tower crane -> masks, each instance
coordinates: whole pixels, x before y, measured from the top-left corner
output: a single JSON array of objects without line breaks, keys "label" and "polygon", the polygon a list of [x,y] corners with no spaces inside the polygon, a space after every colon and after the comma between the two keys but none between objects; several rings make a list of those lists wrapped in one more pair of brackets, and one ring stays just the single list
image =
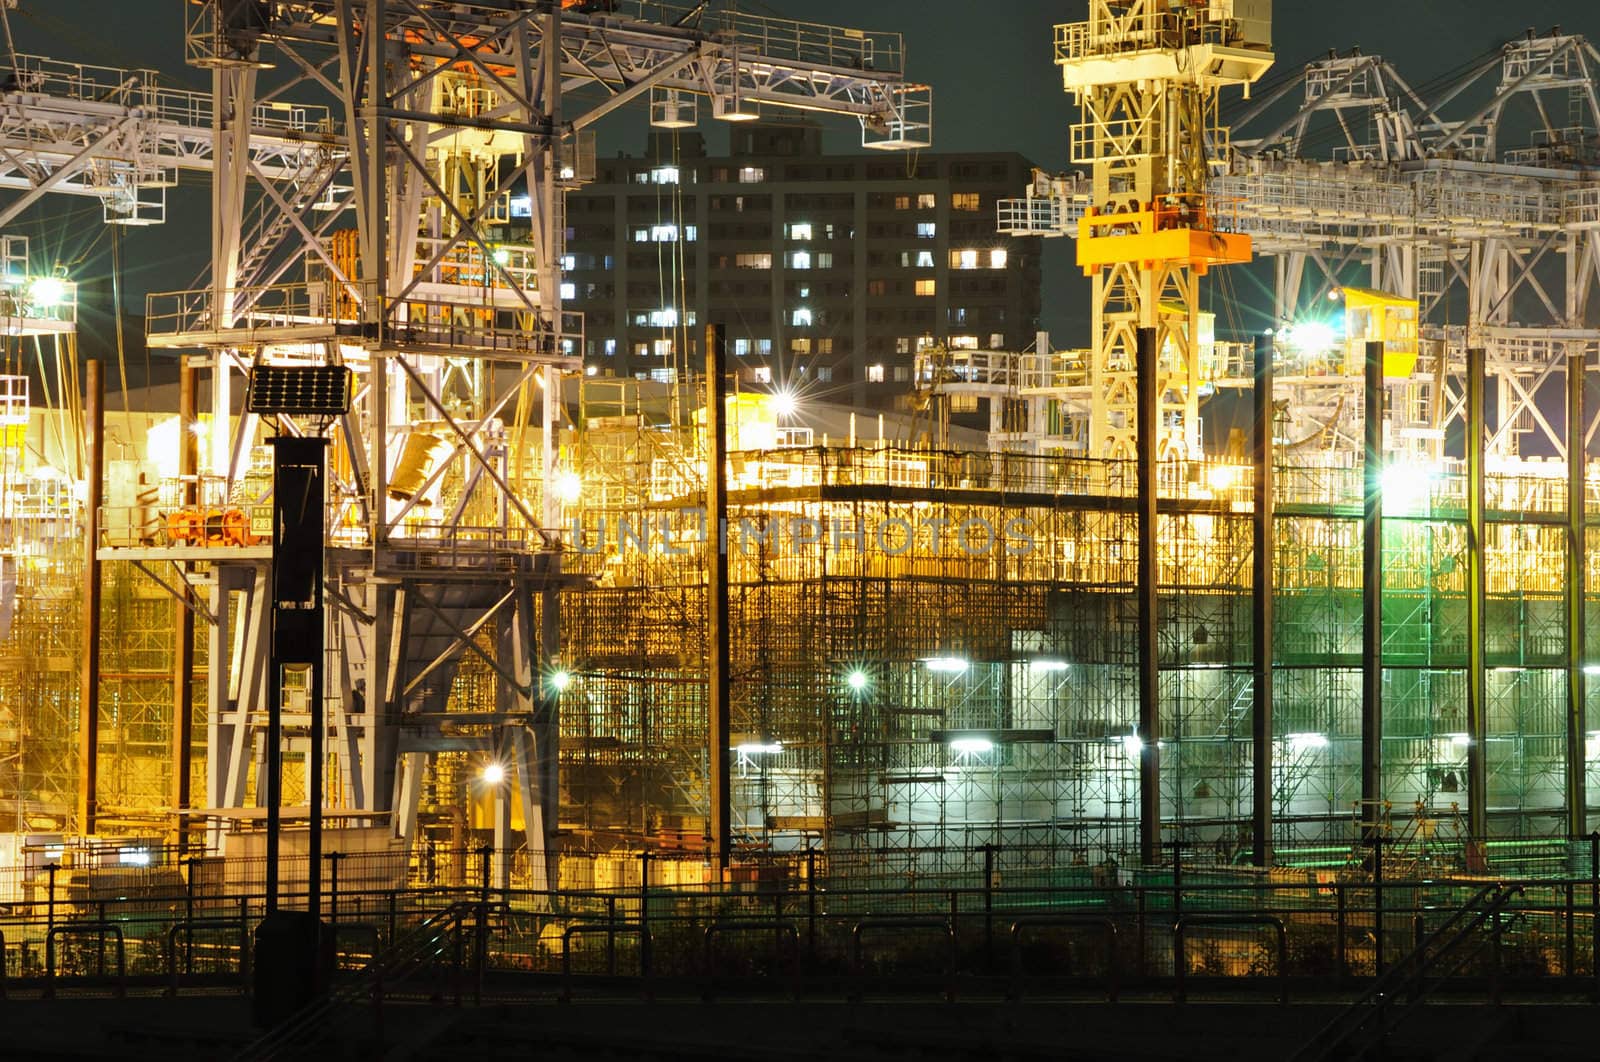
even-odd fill
[{"label": "tower crane", "polygon": [[1132,459],[1136,443],[1136,342],[1140,328],[1155,328],[1159,355],[1160,451],[1164,456],[1196,455],[1200,446],[1199,396],[1208,371],[1201,340],[1198,282],[1211,267],[1251,261],[1251,240],[1229,225],[1227,207],[1208,194],[1215,161],[1225,157],[1229,135],[1218,116],[1222,89],[1253,84],[1272,66],[1270,0],[1090,0],[1088,20],[1056,26],[1055,60],[1082,113],[1070,131],[1071,161],[1092,167],[1088,188],[1075,179],[1040,180],[1025,198],[1000,203],[1000,229],[1016,235],[1061,236],[1077,230],[1077,262],[1093,282],[1093,345],[1085,364],[1068,374],[1051,374],[1032,382],[1040,393],[1058,402],[1069,449],[1099,458]]}]

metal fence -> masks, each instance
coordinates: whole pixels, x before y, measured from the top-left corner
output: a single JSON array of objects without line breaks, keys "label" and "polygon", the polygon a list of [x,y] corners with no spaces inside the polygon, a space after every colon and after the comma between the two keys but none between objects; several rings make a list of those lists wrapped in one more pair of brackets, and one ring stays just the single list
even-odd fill
[{"label": "metal fence", "polygon": [[[1277,998],[1350,989],[1412,957],[1418,945],[1494,889],[1507,892],[1506,905],[1476,931],[1447,981],[1463,990],[1498,995],[1503,989],[1585,995],[1600,990],[1595,961],[1600,874],[1522,880],[1467,877],[1385,881],[1367,869],[1332,880],[1223,867],[1167,867],[1124,873],[1100,867],[1078,881],[1038,884],[1003,883],[998,872],[964,885],[876,888],[834,883],[823,873],[753,875],[742,881],[662,884],[669,863],[640,857],[637,877],[605,888],[541,891],[490,886],[501,854],[481,849],[452,854],[463,879],[458,885],[372,889],[375,854],[342,856],[323,875],[323,918],[330,924],[338,969],[351,976],[452,906],[466,911],[429,961],[457,995],[528,998],[616,991],[716,995],[737,992],[1014,996],[1047,992],[1115,997],[1128,992],[1261,994]],[[165,873],[125,879],[120,892],[99,894],[57,870],[25,898],[0,907],[1,987],[13,992],[249,990],[253,932],[266,910],[260,891],[228,891],[203,860],[184,862],[180,879]],[[303,908],[304,894],[297,885],[281,903]]]}]

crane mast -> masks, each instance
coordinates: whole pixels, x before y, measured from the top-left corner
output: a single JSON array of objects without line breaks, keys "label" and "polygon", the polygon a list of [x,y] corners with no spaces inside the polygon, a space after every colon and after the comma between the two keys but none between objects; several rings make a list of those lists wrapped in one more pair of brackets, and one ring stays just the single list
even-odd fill
[{"label": "crane mast", "polygon": [[1078,263],[1093,282],[1093,344],[1086,367],[1086,400],[1066,403],[1074,446],[1092,457],[1132,459],[1135,447],[1136,343],[1140,328],[1155,328],[1159,353],[1160,453],[1164,456],[1196,456],[1200,447],[1198,400],[1209,371],[1200,333],[1198,281],[1211,267],[1248,262],[1252,256],[1250,237],[1231,231],[1226,206],[1208,195],[1214,160],[1225,159],[1228,135],[1218,116],[1222,89],[1251,86],[1272,66],[1270,0],[1091,0],[1089,20],[1056,26],[1055,56],[1066,87],[1082,110],[1069,135],[1072,161],[1091,166],[1091,205],[1079,224]]}]

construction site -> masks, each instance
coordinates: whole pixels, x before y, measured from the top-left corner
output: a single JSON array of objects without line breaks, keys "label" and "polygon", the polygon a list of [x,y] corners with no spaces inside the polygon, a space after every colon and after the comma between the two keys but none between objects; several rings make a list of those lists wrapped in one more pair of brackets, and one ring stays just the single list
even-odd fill
[{"label": "construction site", "polygon": [[[1340,974],[1385,972],[1383,880],[1559,881],[1547,972],[1591,979],[1588,865],[1600,805],[1600,49],[1557,28],[1505,42],[1414,88],[1382,55],[1342,50],[1293,68],[1274,65],[1271,0],[1092,0],[1063,6],[1054,62],[1076,113],[1063,170],[993,205],[995,237],[1064,238],[1090,284],[1090,332],[996,350],[927,337],[908,356],[905,415],[871,416],[779,382],[752,382],[739,325],[659,309],[662,372],[652,380],[597,372],[568,298],[565,196],[595,176],[595,127],[618,111],[646,115],[655,132],[801,111],[913,159],[934,144],[935,69],[908,63],[901,35],[662,1],[208,0],[183,5],[188,60],[212,91],[177,89],[154,72],[12,53],[0,88],[0,230],[51,195],[98,199],[110,227],[161,223],[198,173],[211,197],[211,267],[187,289],[150,295],[144,320],[150,350],[180,367],[173,408],[108,397],[100,361],[79,357],[75,282],[20,236],[0,237],[0,904],[194,898],[361,912],[406,890],[483,885],[511,911],[566,912],[495,953],[552,962],[549,934],[647,893],[771,889],[780,926],[817,891],[1159,888],[1179,916],[1182,873],[1220,888],[1292,886],[1292,902],[1329,912],[1338,891]],[[867,236],[824,208],[770,240],[782,250],[866,256]],[[1471,892],[1445,903],[1494,928],[1512,892]],[[1247,931],[1210,971],[1242,973]]]},{"label": "construction site", "polygon": [[[1587,834],[1585,783],[1594,743],[1584,687],[1589,468],[1563,456],[1594,434],[1580,370],[1600,349],[1585,314],[1596,276],[1600,191],[1583,173],[1595,132],[1593,46],[1576,37],[1522,37],[1424,100],[1380,56],[1334,56],[1277,79],[1229,129],[1220,124],[1223,88],[1252,85],[1271,67],[1269,16],[1203,10],[1194,29],[1163,5],[1124,4],[1058,30],[1057,59],[1085,117],[1069,134],[1078,174],[1041,178],[997,209],[1004,232],[1076,238],[1095,292],[1093,345],[1012,352],[927,348],[916,357],[910,425],[821,442],[786,392],[752,391],[728,398],[726,707],[710,703],[704,336],[689,326],[666,329],[677,381],[668,387],[580,373],[581,324],[559,312],[561,196],[593,167],[587,117],[554,145],[505,132],[466,148],[413,148],[390,129],[379,191],[340,121],[360,118],[360,95],[291,107],[257,85],[260,49],[337,49],[336,21],[310,6],[244,32],[210,4],[193,8],[188,51],[218,82],[213,97],[176,98],[130,73],[18,57],[27,102],[96,145],[49,190],[99,196],[109,224],[159,212],[185,135],[210,147],[218,258],[209,288],[150,297],[149,343],[183,358],[186,409],[127,421],[90,525],[69,283],[46,284],[50,307],[15,306],[7,349],[45,372],[30,410],[26,372],[14,376],[5,511],[16,588],[6,660],[6,794],[20,846],[103,838],[216,849],[254,830],[267,691],[261,579],[269,559],[270,434],[310,430],[237,408],[254,364],[351,366],[360,401],[330,426],[326,809],[406,845],[462,846],[464,831],[497,829],[496,847],[545,852],[769,855],[823,852],[834,865],[913,875],[966,870],[987,845],[1041,868],[1139,860],[1175,840],[1242,864],[1276,849],[1276,862],[1341,866],[1368,824],[1463,855],[1469,836],[1523,855]],[[932,142],[928,91],[889,73],[897,44],[794,22],[756,27],[802,65],[871,45],[874,74],[823,90],[753,84],[738,63],[715,69],[714,116],[763,102],[860,119],[865,146],[910,151]],[[534,103],[497,64],[417,56],[403,89],[432,127]],[[1267,366],[1198,296],[1207,268],[1250,260],[1274,261],[1277,320]],[[1154,49],[1170,36],[1217,58],[1198,82],[1141,97],[1091,71],[1104,54]],[[1159,350],[1153,587],[1143,581],[1136,338],[1148,327]],[[133,109],[210,114],[212,128],[158,129],[102,144],[87,113],[111,99]],[[83,722],[84,535],[92,535],[100,590],[98,720]],[[1365,435],[1379,421],[1381,575],[1364,584]],[[670,130],[706,102],[681,69],[635,95]],[[305,806],[309,718],[302,703],[286,729],[287,804]],[[952,408],[987,412],[988,446],[967,452],[946,448]],[[1271,369],[1270,455],[1257,452],[1247,408],[1263,367]],[[727,758],[732,821],[713,837],[712,777]],[[1364,371],[1370,342],[1384,343],[1379,412],[1368,418]],[[600,35],[623,17],[578,11],[559,32]],[[1270,662],[1257,659],[1253,601],[1269,597]],[[1162,131],[1167,108],[1193,112],[1194,128]],[[506,781],[487,796],[474,785],[491,761]],[[1382,650],[1362,642],[1377,598]],[[709,744],[716,710],[727,712],[726,747]],[[1363,732],[1375,695],[1382,732]]]}]

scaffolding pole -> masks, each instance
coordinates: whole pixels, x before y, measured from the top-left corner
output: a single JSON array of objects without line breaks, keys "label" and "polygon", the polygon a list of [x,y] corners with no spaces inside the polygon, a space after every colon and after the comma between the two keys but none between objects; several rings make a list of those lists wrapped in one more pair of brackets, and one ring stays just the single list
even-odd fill
[{"label": "scaffolding pole", "polygon": [[1157,626],[1158,560],[1156,555],[1158,526],[1157,467],[1159,395],[1157,385],[1159,353],[1155,328],[1140,328],[1137,340],[1137,411],[1138,569],[1137,573],[1138,609],[1139,778],[1141,863],[1148,866],[1158,864],[1162,853],[1159,745],[1160,734]]},{"label": "scaffolding pole", "polygon": [[1274,501],[1273,494],[1273,336],[1257,336],[1254,351],[1253,425],[1254,495],[1252,597],[1252,649],[1253,671],[1252,702],[1252,781],[1253,863],[1264,868],[1272,864],[1273,618]]},{"label": "scaffolding pole", "polygon": [[1468,826],[1470,837],[1481,840],[1487,833],[1487,771],[1485,753],[1487,733],[1486,710],[1487,696],[1484,648],[1485,567],[1484,514],[1485,406],[1484,402],[1485,350],[1481,346],[1467,350],[1465,459],[1467,464],[1468,558],[1467,617],[1468,624],[1467,727],[1468,737],[1467,764]]},{"label": "scaffolding pole", "polygon": [[1364,495],[1362,537],[1363,562],[1362,579],[1363,642],[1361,720],[1361,797],[1366,838],[1377,841],[1383,789],[1382,778],[1382,598],[1383,576],[1382,502],[1382,464],[1385,397],[1383,369],[1384,344],[1380,341],[1366,343],[1364,390]]}]

